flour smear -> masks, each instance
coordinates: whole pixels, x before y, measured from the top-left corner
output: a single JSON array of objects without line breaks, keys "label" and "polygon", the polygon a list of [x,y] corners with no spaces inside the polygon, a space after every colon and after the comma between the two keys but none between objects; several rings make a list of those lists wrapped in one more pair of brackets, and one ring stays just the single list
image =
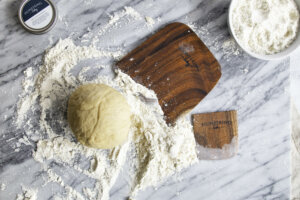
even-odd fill
[{"label": "flour smear", "polygon": [[[27,135],[19,141],[30,145],[30,141],[35,141],[37,147],[32,157],[40,163],[44,172],[47,176],[45,183],[56,183],[64,189],[63,193],[54,195],[53,199],[100,199],[107,200],[111,189],[115,183],[121,170],[129,163],[129,171],[132,178],[130,182],[131,191],[128,195],[131,199],[135,198],[139,191],[151,186],[156,186],[173,174],[197,162],[194,137],[190,121],[184,118],[179,119],[175,126],[168,127],[163,118],[163,113],[157,101],[155,93],[134,81],[130,77],[118,70],[114,70],[114,77],[100,74],[103,68],[109,68],[113,66],[96,66],[90,65],[82,67],[80,63],[95,59],[118,59],[123,55],[122,51],[99,50],[94,46],[78,46],[70,39],[59,40],[56,45],[45,53],[43,62],[36,74],[32,68],[28,68],[25,73],[25,78],[23,82],[23,91],[18,104],[16,124],[20,127],[24,127]],[[89,83],[99,83],[106,84],[120,91],[128,101],[132,111],[132,126],[130,130],[128,143],[110,150],[95,149],[86,147],[77,142],[68,125],[66,117],[67,103],[70,94],[80,85]],[[66,166],[93,181],[92,187],[88,185],[80,190],[74,188],[51,167],[49,161]],[[130,7],[119,13],[123,16],[127,13],[137,15]],[[24,192],[25,196],[38,196],[38,187],[32,192]],[[78,160],[85,160],[89,162],[88,167],[82,166]],[[156,101],[149,104],[145,102],[147,98],[156,99]],[[98,33],[102,34],[108,25]],[[111,19],[121,18],[114,15]]]}]

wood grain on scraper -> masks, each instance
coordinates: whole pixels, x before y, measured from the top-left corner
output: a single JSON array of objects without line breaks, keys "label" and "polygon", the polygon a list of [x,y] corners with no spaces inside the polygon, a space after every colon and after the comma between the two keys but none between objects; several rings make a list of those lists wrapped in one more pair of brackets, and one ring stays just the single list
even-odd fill
[{"label": "wood grain on scraper", "polygon": [[221,76],[221,70],[219,64],[213,55],[205,45],[189,27],[181,23],[173,23],[164,27],[148,39],[117,63],[117,66],[124,72],[131,76],[134,80],[150,89],[154,90],[157,95],[158,99],[166,118],[166,123],[174,123],[178,117],[194,108],[208,93],[214,87]]}]

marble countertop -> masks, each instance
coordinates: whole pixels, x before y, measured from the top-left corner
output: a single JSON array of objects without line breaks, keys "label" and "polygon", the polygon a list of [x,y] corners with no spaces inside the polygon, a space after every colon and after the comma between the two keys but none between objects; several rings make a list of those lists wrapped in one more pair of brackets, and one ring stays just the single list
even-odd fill
[{"label": "marble countertop", "polygon": [[[14,120],[18,98],[22,91],[21,82],[24,77],[23,71],[30,66],[39,66],[44,52],[48,48],[52,46],[61,38],[69,37],[76,41],[80,41],[83,35],[104,25],[109,19],[109,15],[122,9],[126,6],[132,7],[143,16],[149,16],[155,19],[159,18],[152,28],[141,22],[121,27],[110,36],[115,40],[103,40],[99,47],[118,48],[121,44],[128,51],[132,49],[146,37],[165,24],[176,21],[189,24],[217,58],[222,68],[222,78],[212,92],[194,109],[191,113],[222,111],[234,109],[238,111],[239,135],[239,151],[236,156],[227,160],[213,161],[201,161],[181,173],[181,181],[169,179],[157,189],[151,188],[139,193],[137,199],[209,199],[213,200],[224,199],[236,200],[241,199],[289,199],[290,185],[290,118],[289,114],[290,102],[290,67],[294,68],[299,63],[296,57],[300,52],[295,53],[289,58],[268,62],[255,59],[249,56],[237,47],[233,47],[226,45],[232,41],[227,26],[227,13],[230,1],[204,0],[132,0],[123,0],[119,1],[109,0],[100,1],[92,0],[65,1],[55,0],[59,11],[59,18],[55,28],[45,35],[33,35],[23,30],[17,20],[18,1],[12,0],[0,0],[0,7],[0,103],[0,183],[6,184],[6,189],[0,192],[0,199],[14,199],[21,191],[21,185],[31,185],[36,187],[43,184],[43,176],[37,176],[41,169],[40,164],[31,159],[33,147],[29,145],[20,146],[20,151],[16,152],[14,142],[25,134],[24,130],[15,127]],[[111,199],[126,199],[129,189],[126,185],[126,181],[120,177],[111,191]],[[56,185],[46,185],[39,190],[38,199],[51,199],[53,193],[62,190]],[[76,177],[68,177],[69,184],[76,184]]]}]

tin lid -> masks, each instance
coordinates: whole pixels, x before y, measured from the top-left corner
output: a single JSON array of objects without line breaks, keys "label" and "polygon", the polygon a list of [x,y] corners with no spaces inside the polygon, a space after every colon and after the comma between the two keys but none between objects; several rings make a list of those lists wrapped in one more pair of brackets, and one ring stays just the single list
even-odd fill
[{"label": "tin lid", "polygon": [[47,32],[51,29],[52,29],[56,22],[57,18],[57,10],[55,4],[50,0],[23,0],[23,1],[20,6],[18,13],[18,17],[20,22],[23,27],[24,28],[28,31],[35,34],[42,34]]}]

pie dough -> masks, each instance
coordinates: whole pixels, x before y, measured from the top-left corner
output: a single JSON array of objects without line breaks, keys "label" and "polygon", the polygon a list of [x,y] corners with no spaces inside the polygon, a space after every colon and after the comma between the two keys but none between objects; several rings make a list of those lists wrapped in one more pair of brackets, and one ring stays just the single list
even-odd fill
[{"label": "pie dough", "polygon": [[89,84],[78,87],[71,95],[68,104],[68,113],[67,115],[69,124],[78,141],[84,145],[95,148],[106,149],[111,149],[126,142],[131,123],[131,113],[130,108],[126,100],[120,92],[104,84]]}]

